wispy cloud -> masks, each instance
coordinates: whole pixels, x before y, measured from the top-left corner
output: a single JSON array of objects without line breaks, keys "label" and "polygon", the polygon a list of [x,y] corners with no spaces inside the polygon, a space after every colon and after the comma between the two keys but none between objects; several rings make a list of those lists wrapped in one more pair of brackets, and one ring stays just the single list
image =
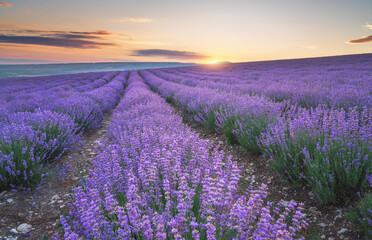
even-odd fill
[{"label": "wispy cloud", "polygon": [[11,7],[12,5],[13,4],[2,2],[0,2],[0,6],[2,6]]},{"label": "wispy cloud", "polygon": [[98,30],[98,31],[78,32],[74,32],[72,31],[71,33],[75,34],[79,34],[94,35],[114,35],[114,33],[108,31],[102,30]]},{"label": "wispy cloud", "polygon": [[367,24],[363,25],[363,27],[367,29],[372,30],[372,24],[365,23]]},{"label": "wispy cloud", "polygon": [[198,60],[205,59],[210,57],[203,55],[199,53],[187,51],[170,50],[162,49],[138,49],[140,50],[136,50],[130,55],[133,56],[156,56],[165,57],[173,59]]},{"label": "wispy cloud", "polygon": [[153,19],[145,18],[130,18],[129,20],[133,22],[143,23],[147,22],[151,22],[152,20]]},{"label": "wispy cloud", "polygon": [[132,22],[141,23],[152,22],[153,20],[154,19],[146,18],[122,18],[124,19],[119,19],[116,21],[123,22]]},{"label": "wispy cloud", "polygon": [[8,23],[0,23],[0,44],[10,43],[15,44],[24,44],[41,45],[58,47],[71,48],[94,49],[101,48],[107,46],[119,46],[114,42],[123,41],[131,41],[128,35],[120,33],[114,33],[106,30],[88,31],[67,31],[43,29],[32,29],[16,25],[14,26]]},{"label": "wispy cloud", "polygon": [[18,24],[6,23],[1,23],[0,21],[0,31],[9,33],[10,34],[18,34],[22,33],[38,35],[57,35],[57,34],[61,35],[65,34],[78,35],[94,35],[99,36],[116,35],[120,35],[122,34],[114,33],[105,30],[89,31],[63,31],[59,30],[41,29],[37,29],[33,28],[33,29],[17,25]]},{"label": "wispy cloud", "polygon": [[301,45],[300,47],[308,49],[314,49],[317,47],[314,45]]},{"label": "wispy cloud", "polygon": [[106,40],[106,39],[99,36],[92,35],[76,34],[71,34],[67,33],[63,34],[63,33],[59,35],[56,36],[59,36],[63,38],[72,39],[93,39]]},{"label": "wispy cloud", "polygon": [[64,38],[52,37],[30,36],[16,36],[4,35],[0,35],[0,43],[9,43],[24,44],[39,45],[59,47],[72,48],[80,48],[85,49],[100,48],[104,46],[114,46],[117,44],[103,42],[91,41],[80,39],[74,39]]},{"label": "wispy cloud", "polygon": [[359,43],[365,43],[372,42],[372,35],[368,35],[370,36],[366,36],[358,39],[347,41],[346,43],[352,44]]}]

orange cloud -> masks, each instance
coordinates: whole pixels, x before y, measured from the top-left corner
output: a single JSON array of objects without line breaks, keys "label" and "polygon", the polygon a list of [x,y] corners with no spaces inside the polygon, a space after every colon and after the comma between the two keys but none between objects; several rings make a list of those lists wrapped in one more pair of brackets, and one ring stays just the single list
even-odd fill
[{"label": "orange cloud", "polygon": [[140,22],[138,23],[150,22],[151,20],[152,19],[144,18],[130,18],[129,20],[133,22]]},{"label": "orange cloud", "polygon": [[2,2],[0,2],[0,6],[2,6],[11,7],[12,5],[13,4]]},{"label": "orange cloud", "polygon": [[362,26],[366,28],[372,30],[372,24],[366,24]]},{"label": "orange cloud", "polygon": [[120,19],[117,21],[122,22],[130,22],[143,23],[150,22],[153,20],[149,18],[123,18],[125,19]]},{"label": "orange cloud", "polygon": [[366,36],[358,39],[348,41],[346,42],[350,44],[361,43],[365,43],[372,42],[372,35],[368,35],[370,36]]},{"label": "orange cloud", "polygon": [[71,32],[71,33],[76,34],[80,34],[95,35],[114,35],[113,33],[108,31],[102,30],[97,30],[99,31],[87,32]]}]

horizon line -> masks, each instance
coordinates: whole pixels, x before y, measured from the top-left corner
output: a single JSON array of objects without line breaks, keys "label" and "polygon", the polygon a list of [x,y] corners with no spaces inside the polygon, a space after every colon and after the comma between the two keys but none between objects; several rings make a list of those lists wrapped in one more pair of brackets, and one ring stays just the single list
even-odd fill
[{"label": "horizon line", "polygon": [[[50,61],[51,62],[29,63],[0,63],[0,65],[41,65],[64,64],[91,64],[114,63],[171,63],[188,64],[205,65],[209,65],[209,63],[184,62],[180,61],[110,61],[88,62],[74,62],[54,61]],[[259,62],[282,61],[289,60],[312,59],[320,58],[335,57],[350,56],[361,55],[365,55],[372,54],[372,52],[369,52],[365,53],[349,54],[329,55],[325,55],[313,57],[309,57],[289,58],[265,59],[263,60],[241,61],[237,62],[231,61],[219,61],[222,63],[232,63],[237,64],[242,63]],[[15,60],[33,60],[31,59],[13,59]],[[48,61],[50,60],[39,60],[42,61]]]}]

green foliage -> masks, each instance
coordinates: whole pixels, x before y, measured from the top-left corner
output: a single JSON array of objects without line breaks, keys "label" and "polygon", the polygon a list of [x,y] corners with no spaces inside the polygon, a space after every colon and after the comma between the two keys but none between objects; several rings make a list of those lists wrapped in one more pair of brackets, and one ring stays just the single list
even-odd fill
[{"label": "green foliage", "polygon": [[314,229],[310,229],[310,230],[304,233],[303,234],[304,239],[309,240],[320,240],[322,239],[318,231],[319,230]]},{"label": "green foliage", "polygon": [[352,224],[354,228],[364,234],[369,238],[372,238],[372,194],[370,191],[366,196],[361,199],[357,207],[353,210],[347,213],[346,217]]},{"label": "green foliage", "polygon": [[48,240],[48,238],[44,233],[43,236],[42,235],[41,240]]},{"label": "green foliage", "polygon": [[262,153],[262,149],[259,143],[259,139],[262,133],[266,132],[268,126],[273,120],[264,115],[260,116],[244,115],[245,116],[237,115],[235,121],[236,129],[238,129],[235,134],[237,141],[244,149],[250,152],[257,153]]},{"label": "green foliage", "polygon": [[215,114],[213,110],[211,111],[209,111],[206,115],[205,121],[203,123],[206,128],[210,130],[212,130],[216,129],[215,118]]},{"label": "green foliage", "polygon": [[174,101],[172,94],[171,96],[166,97],[165,99],[167,103],[173,103]]},{"label": "green foliage", "polygon": [[222,128],[221,130],[224,135],[225,136],[228,143],[231,144],[237,144],[238,142],[238,140],[234,133],[234,130],[236,130],[235,121],[236,123],[236,116],[232,116],[230,117],[226,117],[226,118],[221,127]]}]

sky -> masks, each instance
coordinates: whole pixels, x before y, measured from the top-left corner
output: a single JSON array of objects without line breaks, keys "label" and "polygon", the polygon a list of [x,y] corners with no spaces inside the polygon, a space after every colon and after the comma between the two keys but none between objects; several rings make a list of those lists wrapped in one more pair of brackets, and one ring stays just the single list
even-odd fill
[{"label": "sky", "polygon": [[172,61],[183,62],[210,63],[218,61],[243,62],[254,61],[368,53],[372,53],[372,0],[258,0],[254,1],[248,0],[119,0],[1,0],[0,5],[0,63],[94,62],[131,61],[145,62],[152,61],[168,62]]}]

